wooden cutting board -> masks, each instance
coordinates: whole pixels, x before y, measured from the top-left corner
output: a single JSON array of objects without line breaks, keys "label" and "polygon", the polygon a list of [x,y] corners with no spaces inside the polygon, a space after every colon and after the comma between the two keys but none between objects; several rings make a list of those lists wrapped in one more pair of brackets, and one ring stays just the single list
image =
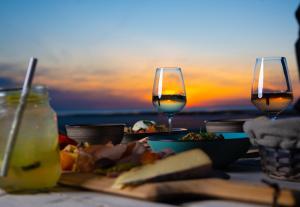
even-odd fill
[{"label": "wooden cutting board", "polygon": [[[101,176],[89,173],[64,173],[58,183],[69,186],[80,187],[91,190],[107,193],[148,200],[153,201],[166,201],[166,199],[171,199],[180,196],[192,195],[195,196],[210,197],[222,199],[233,200],[265,204],[272,204],[273,202],[274,189],[265,185],[257,185],[239,182],[230,181],[217,178],[211,178],[177,181],[173,181],[154,183],[149,183],[133,187],[127,187],[120,190],[111,188],[111,187],[115,179]],[[297,201],[295,196],[295,192],[286,189],[282,189],[278,199],[278,204],[285,206],[297,206]]]}]

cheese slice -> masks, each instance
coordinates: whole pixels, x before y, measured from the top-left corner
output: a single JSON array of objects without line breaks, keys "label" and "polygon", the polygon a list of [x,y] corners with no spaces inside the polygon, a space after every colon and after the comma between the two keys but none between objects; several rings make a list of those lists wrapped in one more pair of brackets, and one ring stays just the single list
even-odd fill
[{"label": "cheese slice", "polygon": [[211,170],[212,162],[206,153],[199,149],[194,149],[177,154],[158,161],[152,164],[149,164],[134,168],[129,171],[122,174],[118,177],[112,187],[119,189],[127,185],[134,185],[142,183],[148,181],[148,182],[170,180],[186,179],[207,176]]}]

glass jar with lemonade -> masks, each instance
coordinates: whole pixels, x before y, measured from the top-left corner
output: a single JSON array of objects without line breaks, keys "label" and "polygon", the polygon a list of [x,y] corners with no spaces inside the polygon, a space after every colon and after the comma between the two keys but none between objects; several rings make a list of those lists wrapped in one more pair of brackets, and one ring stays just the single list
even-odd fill
[{"label": "glass jar with lemonade", "polygon": [[[27,99],[27,103],[21,122],[20,128],[12,154],[9,167],[8,175],[5,177],[0,177],[0,187],[8,191],[31,189],[38,189],[51,187],[55,185],[59,178],[61,171],[60,167],[58,141],[58,137],[56,115],[49,104],[48,93],[46,87],[39,85],[33,87]],[[18,105],[21,91],[19,90],[2,90],[0,93],[0,167],[2,167],[2,160],[9,133],[16,109]]]}]

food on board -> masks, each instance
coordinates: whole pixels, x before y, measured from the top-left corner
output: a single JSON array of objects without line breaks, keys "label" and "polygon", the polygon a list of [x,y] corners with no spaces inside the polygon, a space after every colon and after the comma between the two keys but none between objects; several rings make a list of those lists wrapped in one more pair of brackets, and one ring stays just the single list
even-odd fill
[{"label": "food on board", "polygon": [[77,172],[93,172],[113,177],[118,176],[121,172],[126,171],[134,167],[146,164],[155,162],[155,161],[171,154],[170,152],[155,153],[150,151],[150,149],[144,146],[143,142],[130,142],[132,143],[114,145],[110,144],[104,145],[83,145],[79,146],[69,145],[64,148],[61,152],[61,165],[63,170]]}]

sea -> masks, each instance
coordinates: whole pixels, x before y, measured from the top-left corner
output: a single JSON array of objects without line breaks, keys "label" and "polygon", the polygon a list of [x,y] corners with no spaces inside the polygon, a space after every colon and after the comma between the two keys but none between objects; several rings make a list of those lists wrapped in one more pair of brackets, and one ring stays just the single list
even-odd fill
[{"label": "sea", "polygon": [[[128,126],[132,126],[136,122],[140,120],[150,120],[154,121],[159,124],[163,124],[167,125],[167,119],[166,115],[149,110],[57,110],[58,126],[60,134],[66,134],[65,125],[89,125],[112,124],[120,123]],[[257,117],[264,115],[257,110],[251,108],[227,109],[217,109],[212,110],[208,109],[194,110],[186,110],[179,113],[174,116],[173,121],[173,128],[185,128],[196,131],[197,130],[203,129],[205,121],[218,120],[245,120]],[[281,118],[286,117],[297,116],[297,114],[293,109],[287,110],[279,116]]]}]

